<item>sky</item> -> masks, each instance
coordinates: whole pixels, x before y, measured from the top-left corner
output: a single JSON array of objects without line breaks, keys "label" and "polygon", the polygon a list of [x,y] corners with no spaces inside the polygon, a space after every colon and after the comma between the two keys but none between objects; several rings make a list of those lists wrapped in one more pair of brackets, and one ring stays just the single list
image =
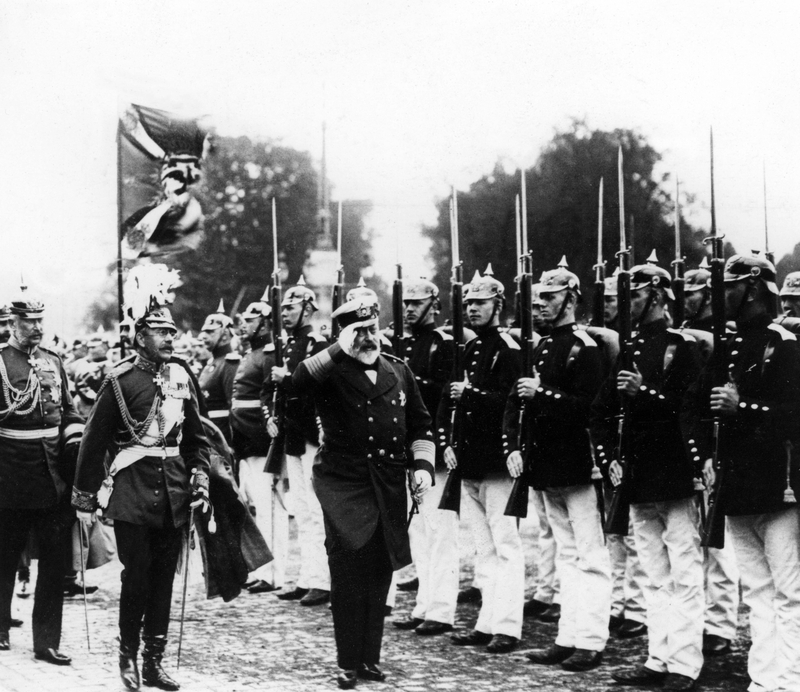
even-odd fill
[{"label": "sky", "polygon": [[129,102],[209,116],[220,134],[270,137],[320,158],[322,120],[327,122],[329,175],[334,199],[371,199],[376,206],[369,221],[376,231],[376,270],[389,277],[398,252],[408,276],[428,272],[420,225],[435,222],[435,200],[448,194],[450,184],[464,190],[500,160],[508,170],[531,165],[555,131],[577,117],[600,129],[631,128],[641,132],[664,157],[658,172],[680,177],[682,190],[696,197],[683,211],[693,225],[709,226],[709,128],[714,129],[716,210],[719,229],[742,251],[764,248],[763,170],[766,174],[770,248],[780,257],[800,241],[800,175],[799,4],[787,2],[616,2],[480,0],[208,1],[141,2],[6,0],[0,7],[0,199],[4,249],[0,256],[0,296],[15,294],[21,277],[48,302],[50,329],[73,335],[89,303],[99,294],[115,256],[116,211],[115,128],[120,107]]}]

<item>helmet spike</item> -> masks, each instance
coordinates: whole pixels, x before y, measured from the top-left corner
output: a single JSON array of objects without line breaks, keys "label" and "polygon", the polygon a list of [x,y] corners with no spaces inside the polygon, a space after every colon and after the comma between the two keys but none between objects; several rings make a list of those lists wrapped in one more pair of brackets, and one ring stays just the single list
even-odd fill
[{"label": "helmet spike", "polygon": [[217,310],[217,313],[224,314],[225,312],[224,305],[224,301],[221,297],[219,303]]},{"label": "helmet spike", "polygon": [[704,256],[698,268],[703,269],[710,269],[707,256]]},{"label": "helmet spike", "polygon": [[366,286],[363,276],[362,275],[359,279],[357,286],[359,288],[365,288]]},{"label": "helmet spike", "polygon": [[566,269],[568,269],[568,263],[566,257],[566,255],[562,255],[562,257],[557,266]]},{"label": "helmet spike", "polygon": [[472,280],[473,283],[480,280],[480,274],[478,270],[476,269],[473,277]]},{"label": "helmet spike", "polygon": [[299,286],[305,286],[306,284],[303,274],[301,273],[298,279],[297,284]]},{"label": "helmet spike", "polygon": [[646,263],[651,264],[657,265],[659,260],[658,260],[657,256],[656,251],[654,248],[646,260]]},{"label": "helmet spike", "polygon": [[486,270],[484,271],[484,275],[486,275],[493,276],[494,274],[491,263],[488,263],[487,266]]}]

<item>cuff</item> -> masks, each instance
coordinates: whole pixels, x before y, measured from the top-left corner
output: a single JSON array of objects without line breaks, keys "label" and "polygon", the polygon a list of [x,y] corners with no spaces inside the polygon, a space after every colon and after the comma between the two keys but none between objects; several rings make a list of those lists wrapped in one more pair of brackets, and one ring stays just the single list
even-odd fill
[{"label": "cuff", "polygon": [[432,470],[435,460],[435,446],[433,442],[429,440],[423,440],[419,439],[413,441],[411,445],[411,451],[416,462],[426,462],[430,465]]},{"label": "cuff", "polygon": [[85,492],[73,487],[71,501],[73,508],[87,512],[92,512],[96,511],[98,506],[96,493]]},{"label": "cuff", "polygon": [[198,469],[195,475],[194,488],[202,488],[208,490],[209,486],[209,478],[208,474],[204,471]]},{"label": "cuff", "polygon": [[66,445],[72,442],[78,442],[84,433],[85,424],[81,423],[73,423],[68,425],[63,429],[62,436]]}]

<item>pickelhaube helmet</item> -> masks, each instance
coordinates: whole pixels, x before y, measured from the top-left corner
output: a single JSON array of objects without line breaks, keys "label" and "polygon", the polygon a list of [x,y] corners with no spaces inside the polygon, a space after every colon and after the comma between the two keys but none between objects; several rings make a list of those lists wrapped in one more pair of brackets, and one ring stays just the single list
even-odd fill
[{"label": "pickelhaube helmet", "polygon": [[424,300],[428,298],[438,299],[439,295],[439,289],[434,283],[424,278],[420,278],[407,281],[403,283],[403,300]]},{"label": "pickelhaube helmet", "polygon": [[532,306],[536,306],[541,307],[544,305],[544,301],[541,299],[540,290],[540,285],[537,283],[532,286],[532,290],[531,295],[532,301],[531,299]]},{"label": "pickelhaube helmet", "polygon": [[575,274],[568,270],[568,264],[565,256],[563,256],[556,269],[543,272],[539,281],[539,293],[554,293],[566,290],[572,290],[579,296],[581,295],[579,278]]},{"label": "pickelhaube helmet", "polygon": [[379,312],[380,310],[379,301],[375,291],[367,287],[364,281],[363,277],[361,277],[356,287],[353,288],[348,291],[345,297],[345,302],[360,299],[366,302],[370,302],[377,306]]},{"label": "pickelhaube helmet", "polygon": [[305,283],[302,273],[299,279],[297,285],[287,290],[281,304],[283,306],[298,304],[302,303],[311,305],[312,309],[315,311],[319,309],[316,301],[316,297],[314,293]]},{"label": "pickelhaube helmet", "polygon": [[684,291],[691,292],[702,290],[706,288],[710,288],[711,276],[706,256],[698,267],[698,268],[687,271],[684,277]]},{"label": "pickelhaube helmet", "polygon": [[241,315],[242,319],[251,319],[261,317],[266,318],[270,317],[272,312],[269,300],[269,286],[258,301],[252,302],[247,306]]},{"label": "pickelhaube helmet", "polygon": [[726,263],[724,271],[724,283],[730,283],[750,279],[756,279],[762,281],[770,292],[775,294],[779,293],[776,283],[776,273],[773,264],[766,259],[754,253],[751,257],[737,254],[730,257]]},{"label": "pickelhaube helmet", "polygon": [[0,305],[0,322],[4,322],[10,319],[12,315],[10,306],[6,305]]},{"label": "pickelhaube helmet", "polygon": [[648,258],[645,264],[634,266],[631,270],[631,290],[637,290],[648,287],[660,288],[664,290],[666,294],[671,300],[676,299],[671,288],[671,277],[668,271],[656,265],[657,259],[655,249]]},{"label": "pickelhaube helmet", "polygon": [[783,285],[780,291],[780,297],[785,297],[800,296],[800,271],[789,273],[785,278]]},{"label": "pickelhaube helmet", "polygon": [[493,272],[490,263],[486,269],[482,277],[477,269],[469,286],[468,300],[483,300],[497,298],[504,300],[504,288],[502,284],[493,277]]},{"label": "pickelhaube helmet", "polygon": [[20,288],[20,292],[16,297],[12,299],[10,307],[10,313],[25,318],[32,319],[41,318],[44,314],[44,303],[38,298],[28,293],[23,278]]},{"label": "pickelhaube helmet", "polygon": [[223,300],[221,298],[216,312],[207,316],[200,330],[209,332],[214,331],[220,328],[230,328],[233,323],[232,319],[225,313]]},{"label": "pickelhaube helmet", "polygon": [[332,313],[332,318],[336,319],[340,328],[344,328],[351,325],[358,327],[366,327],[377,323],[379,315],[377,305],[361,298],[357,298],[346,302]]}]

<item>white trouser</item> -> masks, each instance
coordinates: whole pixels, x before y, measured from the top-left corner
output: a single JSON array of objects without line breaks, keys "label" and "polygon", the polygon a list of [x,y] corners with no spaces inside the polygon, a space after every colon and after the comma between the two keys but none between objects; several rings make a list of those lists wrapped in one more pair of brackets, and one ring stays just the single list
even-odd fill
[{"label": "white trouser", "polygon": [[399,580],[398,575],[398,571],[394,571],[392,574],[392,578],[389,590],[388,589],[385,605],[391,608],[394,608],[396,604],[397,588],[397,584]]},{"label": "white trouser", "polygon": [[479,560],[483,562],[484,576],[481,583],[482,604],[475,629],[481,632],[494,635],[501,634],[517,638],[521,637],[524,597],[525,566],[522,545],[515,518],[505,516],[504,511],[514,482],[506,473],[489,475],[481,481],[462,480],[462,510],[471,528]]},{"label": "white trouser", "polygon": [[557,547],[546,511],[543,491],[532,490],[532,498],[538,520],[537,543],[534,558],[535,576],[534,580],[535,588],[533,596],[536,600],[549,604],[560,602],[559,593],[559,581],[556,569],[556,555]]},{"label": "white trouser", "polygon": [[750,626],[752,642],[748,659],[748,673],[752,681],[749,690],[754,691],[800,690],[800,509],[795,505],[780,512],[727,518],[729,533],[732,538],[741,575],[744,602],[750,607]]},{"label": "white trouser", "polygon": [[610,557],[604,543],[600,515],[597,508],[597,497],[593,485],[577,485],[567,487],[549,488],[543,493],[547,515],[557,546],[557,563],[561,586],[561,614],[555,643],[560,646],[603,652],[608,638],[611,594]]},{"label": "white trouser", "polygon": [[652,670],[680,674],[696,680],[703,663],[702,642],[704,607],[703,574],[696,500],[692,497],[674,501],[634,504],[631,509],[635,541],[640,561],[647,578],[644,587],[647,610],[649,656],[645,665]]},{"label": "white trouser", "polygon": [[643,586],[646,577],[640,563],[635,544],[632,527],[630,527],[628,536],[607,535],[607,544],[611,560],[612,576],[612,594],[611,615],[635,621],[641,623],[646,623],[646,607]]},{"label": "white trouser", "polygon": [[330,590],[330,577],[325,542],[324,522],[321,507],[314,491],[312,481],[312,471],[318,447],[306,442],[306,449],[302,457],[286,456],[287,475],[293,499],[293,508],[298,530],[298,540],[300,551],[300,569],[296,584],[300,588]]},{"label": "white trouser", "polygon": [[419,514],[413,517],[409,526],[410,545],[419,581],[415,606],[411,617],[454,624],[458,586],[459,564],[458,529],[458,518],[455,512],[438,509],[447,474],[439,471],[435,478],[435,484],[424,496],[419,505]]},{"label": "white trouser", "polygon": [[239,466],[239,487],[246,504],[255,509],[255,521],[273,555],[273,560],[250,574],[250,579],[262,579],[280,589],[284,584],[289,542],[289,528],[288,515],[279,494],[282,490],[274,485],[281,482],[279,477],[263,471],[267,458],[259,455],[241,459]]},{"label": "white trouser", "polygon": [[733,541],[727,529],[723,549],[708,548],[704,562],[705,606],[705,632],[733,641],[736,638],[739,602],[739,574]]}]

